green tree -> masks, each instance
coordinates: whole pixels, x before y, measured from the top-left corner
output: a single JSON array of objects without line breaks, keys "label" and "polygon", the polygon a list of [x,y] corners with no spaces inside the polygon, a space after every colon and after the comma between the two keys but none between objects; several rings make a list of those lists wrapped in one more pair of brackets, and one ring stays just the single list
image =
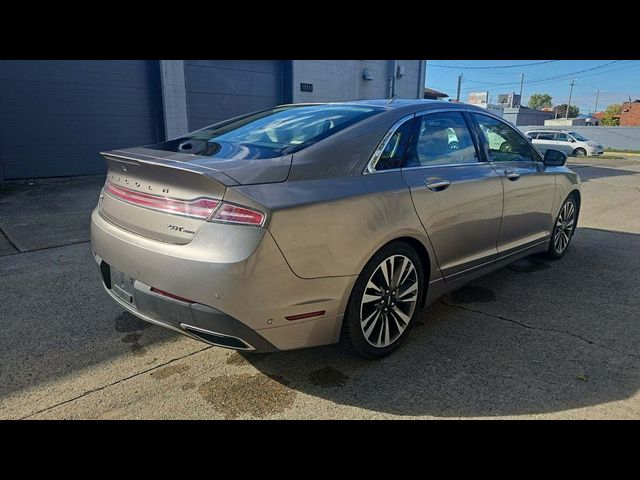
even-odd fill
[{"label": "green tree", "polygon": [[[557,112],[557,118],[564,118],[566,113],[567,105],[568,104],[562,104],[555,107],[554,108],[554,112]],[[569,111],[568,118],[574,118],[578,116],[579,112],[579,108],[574,105],[569,106]]]},{"label": "green tree", "polygon": [[548,108],[552,108],[552,96],[548,94],[535,93],[530,96],[528,103],[529,108],[535,109]]},{"label": "green tree", "polygon": [[604,114],[601,120],[601,125],[606,126],[619,126],[620,121],[620,117],[622,109],[622,105],[618,104],[612,104],[605,109]]}]

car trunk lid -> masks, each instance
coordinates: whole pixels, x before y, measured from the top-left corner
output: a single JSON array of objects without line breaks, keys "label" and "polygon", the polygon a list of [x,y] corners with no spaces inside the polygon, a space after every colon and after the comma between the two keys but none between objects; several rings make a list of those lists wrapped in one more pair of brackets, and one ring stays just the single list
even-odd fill
[{"label": "car trunk lid", "polygon": [[207,211],[212,210],[224,197],[227,187],[239,184],[221,171],[198,165],[190,155],[181,154],[165,155],[171,152],[140,151],[140,148],[129,150],[116,150],[102,153],[107,163],[107,180],[99,201],[100,214],[109,221],[125,229],[143,236],[161,241],[178,244],[188,244],[207,219]]}]

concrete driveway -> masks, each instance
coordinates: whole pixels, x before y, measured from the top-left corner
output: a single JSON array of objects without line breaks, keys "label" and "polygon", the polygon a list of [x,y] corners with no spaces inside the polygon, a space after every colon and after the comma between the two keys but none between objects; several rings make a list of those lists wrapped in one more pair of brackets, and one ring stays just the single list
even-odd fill
[{"label": "concrete driveway", "polygon": [[103,178],[51,181],[0,188],[0,418],[533,418],[640,418],[640,157],[571,161],[584,180],[584,200],[579,227],[569,253],[557,263],[530,257],[487,276],[447,296],[423,312],[410,340],[394,355],[376,363],[350,357],[335,346],[266,355],[243,355],[206,345],[138,320],[115,305],[103,290],[90,254],[88,214],[96,201]]}]

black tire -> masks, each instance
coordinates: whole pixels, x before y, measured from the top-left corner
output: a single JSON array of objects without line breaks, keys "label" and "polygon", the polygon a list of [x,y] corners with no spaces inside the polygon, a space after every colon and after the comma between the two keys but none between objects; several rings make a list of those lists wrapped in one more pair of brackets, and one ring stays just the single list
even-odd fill
[{"label": "black tire", "polygon": [[573,156],[587,156],[587,153],[585,149],[583,148],[576,148],[573,152]]},{"label": "black tire", "polygon": [[[347,350],[366,359],[375,359],[385,357],[394,351],[402,344],[409,334],[415,323],[415,317],[420,309],[425,289],[424,271],[420,258],[411,246],[401,241],[394,241],[384,247],[373,256],[364,267],[353,288],[345,314],[341,335],[341,342]],[[400,268],[404,261],[401,257],[406,257],[411,263],[415,269],[415,277],[412,271],[406,280],[397,287],[396,297],[387,297],[387,307],[384,314],[373,318],[371,323],[361,325],[361,318],[365,303],[364,296],[367,291],[371,294],[372,290],[367,288],[368,283],[382,273],[379,269],[386,260],[391,261],[396,268]],[[413,279],[417,285],[417,292],[415,304],[409,317],[408,312],[403,311],[409,319],[406,323],[402,321],[400,316],[395,313],[400,306],[398,298],[402,296],[399,290],[404,285],[410,285],[413,290]],[[370,332],[369,336],[374,336],[379,332],[386,332],[391,340],[394,335],[398,335],[390,344],[380,347],[374,346],[365,335],[365,325]],[[384,303],[384,298],[379,302],[370,302],[366,307],[381,310]],[[380,326],[380,331],[374,326],[368,328],[373,322]],[[390,302],[394,300],[398,302],[398,306]],[[401,333],[397,327],[404,328]],[[391,295],[394,291],[391,284]]]},{"label": "black tire", "polygon": [[504,142],[500,145],[499,150],[500,152],[507,153],[512,151],[512,147],[508,142]]},{"label": "black tire", "polygon": [[459,148],[459,142],[455,141],[454,141],[449,144],[449,149],[452,150],[458,150]]},{"label": "black tire", "polygon": [[[550,240],[548,249],[545,255],[548,259],[556,260],[562,258],[566,253],[569,248],[571,240],[572,239],[576,229],[579,211],[579,204],[575,195],[571,193],[563,203],[555,220]],[[573,206],[572,222],[571,227],[568,231],[565,227],[561,227],[562,221],[561,217],[566,210],[565,209],[570,202]],[[568,239],[564,245],[560,250],[556,241],[556,235],[562,235],[562,232],[557,232],[561,228],[568,234]],[[566,221],[565,225],[569,223]]]}]

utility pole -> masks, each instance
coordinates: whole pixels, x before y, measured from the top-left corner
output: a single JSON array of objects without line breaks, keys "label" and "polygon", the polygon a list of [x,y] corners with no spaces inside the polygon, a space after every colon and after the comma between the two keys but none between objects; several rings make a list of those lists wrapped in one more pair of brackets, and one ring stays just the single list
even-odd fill
[{"label": "utility pole", "polygon": [[574,85],[574,79],[572,79],[572,81],[570,85],[570,90],[569,99],[565,113],[565,119],[568,119],[569,109],[569,108],[571,104],[572,92]]},{"label": "utility pole", "polygon": [[524,75],[526,74],[522,73],[519,75],[521,76],[520,91],[520,105],[521,107],[523,91],[524,77]]},{"label": "utility pole", "polygon": [[600,91],[598,90],[597,92],[595,104],[594,115],[598,112],[597,107],[598,109],[599,93]]},{"label": "utility pole", "polygon": [[428,86],[427,85],[427,74],[428,64],[428,60],[425,60],[425,72],[424,83],[424,87]]},{"label": "utility pole", "polygon": [[458,76],[457,91],[456,98],[456,102],[459,102],[460,100],[460,92],[463,75],[462,73]]}]

